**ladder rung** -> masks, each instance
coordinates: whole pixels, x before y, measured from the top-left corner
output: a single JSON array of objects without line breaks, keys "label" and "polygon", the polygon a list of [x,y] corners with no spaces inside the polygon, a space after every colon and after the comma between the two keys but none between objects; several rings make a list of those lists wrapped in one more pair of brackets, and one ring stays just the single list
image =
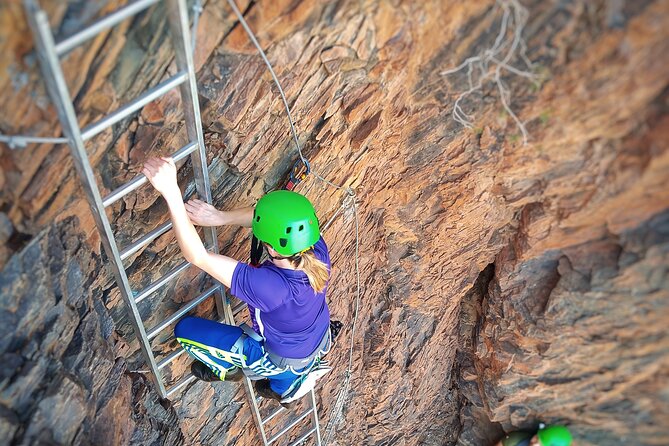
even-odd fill
[{"label": "ladder rung", "polygon": [[151,284],[146,288],[139,293],[135,299],[136,304],[140,302],[157,290],[167,283],[172,279],[188,268],[191,264],[187,261],[184,261],[165,275],[155,282]]},{"label": "ladder rung", "polygon": [[204,292],[198,297],[191,301],[165,320],[147,332],[148,339],[153,339],[156,335],[179,319],[214,293],[219,287],[219,285],[214,285]]},{"label": "ladder rung", "polygon": [[135,242],[121,251],[120,256],[121,260],[125,260],[143,247],[150,243],[158,237],[166,232],[172,228],[172,224],[171,221],[162,225],[145,235]]},{"label": "ladder rung", "polygon": [[167,391],[167,398],[168,398],[180,389],[188,384],[194,380],[195,380],[195,376],[194,376],[190,373],[188,373],[182,378],[172,387]]},{"label": "ladder rung", "polygon": [[236,305],[232,308],[232,312],[234,316],[235,316],[247,306],[248,305],[244,302],[242,301]]},{"label": "ladder rung", "polygon": [[98,121],[82,129],[81,135],[83,140],[86,141],[116,123],[120,121],[173,88],[185,82],[188,78],[188,72],[179,72],[174,76],[150,89],[129,103],[125,105]]},{"label": "ladder rung", "polygon": [[274,418],[279,414],[286,410],[283,406],[279,406],[279,408],[277,409],[266,418],[267,419],[261,420],[261,421],[263,425],[265,424]]},{"label": "ladder rung", "polygon": [[268,445],[272,443],[296,425],[310,414],[314,409],[309,409],[297,418],[291,422],[279,432],[268,440]]},{"label": "ladder rung", "polygon": [[[148,181],[144,174],[140,174],[112,192],[103,199],[103,205],[107,207],[144,184]],[[175,162],[184,158],[198,148],[198,142],[191,142],[186,145],[173,154],[172,157]]]},{"label": "ladder rung", "polygon": [[313,427],[294,442],[293,442],[288,446],[296,446],[302,442],[308,437],[313,434],[316,430],[316,429],[317,428]]},{"label": "ladder rung", "polygon": [[159,370],[160,369],[161,369],[168,365],[172,362],[177,358],[187,352],[181,347],[178,349],[171,353],[163,359],[157,364]]},{"label": "ladder rung", "polygon": [[123,7],[116,11],[97,21],[89,27],[65,39],[56,45],[56,53],[60,56],[106,29],[115,25],[127,18],[136,14],[147,8],[153,4],[158,2],[158,0],[140,0]]}]

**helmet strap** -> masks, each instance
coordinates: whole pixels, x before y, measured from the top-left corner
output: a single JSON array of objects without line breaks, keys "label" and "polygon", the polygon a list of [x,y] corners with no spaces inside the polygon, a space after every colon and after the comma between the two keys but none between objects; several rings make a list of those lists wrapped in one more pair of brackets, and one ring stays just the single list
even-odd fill
[{"label": "helmet strap", "polygon": [[250,264],[253,266],[257,266],[260,264],[260,260],[263,252],[263,246],[259,239],[253,234],[251,243],[250,260]]},{"label": "helmet strap", "polygon": [[[306,249],[292,255],[288,256],[272,256],[269,251],[270,250],[267,250],[267,254],[271,259],[276,260],[282,260],[286,259],[289,260],[294,259],[300,257],[305,253],[313,248],[313,246]],[[263,246],[262,244],[261,242],[261,246]]]},{"label": "helmet strap", "polygon": [[296,255],[285,257],[287,256],[272,256],[268,250],[267,254],[271,259],[276,260],[284,260],[293,258]]}]

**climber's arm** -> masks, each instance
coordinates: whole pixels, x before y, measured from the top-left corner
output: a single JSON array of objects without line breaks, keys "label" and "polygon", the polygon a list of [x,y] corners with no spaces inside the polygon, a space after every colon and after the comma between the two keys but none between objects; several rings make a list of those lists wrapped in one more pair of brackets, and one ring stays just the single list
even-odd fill
[{"label": "climber's arm", "polygon": [[142,171],[153,185],[161,194],[167,202],[177,241],[186,260],[202,269],[224,284],[229,287],[232,280],[232,275],[238,262],[232,258],[207,251],[188,216],[182,198],[176,179],[176,168],[171,158],[154,158],[147,161]]},{"label": "climber's arm", "polygon": [[191,199],[185,205],[188,216],[192,223],[201,226],[211,226],[236,225],[246,227],[251,227],[254,207],[249,207],[226,211],[217,210],[214,206],[198,199]]}]

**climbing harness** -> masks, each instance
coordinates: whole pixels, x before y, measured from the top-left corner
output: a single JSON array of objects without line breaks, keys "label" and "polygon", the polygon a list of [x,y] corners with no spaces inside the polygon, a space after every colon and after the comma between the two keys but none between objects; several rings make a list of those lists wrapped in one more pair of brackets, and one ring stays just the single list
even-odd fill
[{"label": "climbing harness", "polygon": [[293,373],[300,376],[308,374],[309,372],[318,362],[324,356],[330,351],[332,342],[329,328],[321,341],[312,354],[305,358],[295,359],[282,357],[267,348],[268,358],[278,366],[289,370]]},{"label": "climbing harness", "polygon": [[302,374],[293,384],[287,393],[281,398],[281,403],[284,404],[292,402],[300,399],[308,393],[313,391],[316,385],[316,381],[331,371],[331,368],[326,361],[320,359],[320,358],[315,361],[313,366],[307,372]]},{"label": "climbing harness", "polygon": [[289,179],[285,187],[286,190],[293,191],[295,187],[307,178],[311,171],[311,167],[309,162],[305,159],[298,159],[291,170]]},{"label": "climbing harness", "polygon": [[[331,349],[333,335],[329,327],[319,345],[309,357],[301,359],[291,359],[280,356],[265,347],[266,354],[252,364],[244,364],[242,369],[249,379],[254,380],[265,379],[270,374],[279,374],[289,370],[298,377],[283,394],[280,402],[284,404],[296,401],[314,389],[316,381],[331,370],[327,361],[322,359]],[[245,335],[259,342],[263,342],[264,338],[245,323],[240,325]],[[233,347],[235,351],[242,351],[244,338],[240,337]]]}]

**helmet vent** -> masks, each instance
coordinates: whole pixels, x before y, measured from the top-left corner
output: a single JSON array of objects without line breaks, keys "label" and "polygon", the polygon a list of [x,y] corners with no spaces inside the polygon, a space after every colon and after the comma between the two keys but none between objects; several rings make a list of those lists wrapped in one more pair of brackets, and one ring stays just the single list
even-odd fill
[{"label": "helmet vent", "polygon": [[256,222],[259,222],[261,218],[260,216],[256,216]]},{"label": "helmet vent", "polygon": [[287,235],[288,234],[291,232],[292,228],[293,227],[288,226],[290,227],[287,227],[285,231]]},{"label": "helmet vent", "polygon": [[303,231],[304,229],[304,225],[300,225],[298,229],[298,231]]},{"label": "helmet vent", "polygon": [[280,238],[279,241],[280,246],[282,247],[286,247],[287,245],[287,239],[285,238]]}]

